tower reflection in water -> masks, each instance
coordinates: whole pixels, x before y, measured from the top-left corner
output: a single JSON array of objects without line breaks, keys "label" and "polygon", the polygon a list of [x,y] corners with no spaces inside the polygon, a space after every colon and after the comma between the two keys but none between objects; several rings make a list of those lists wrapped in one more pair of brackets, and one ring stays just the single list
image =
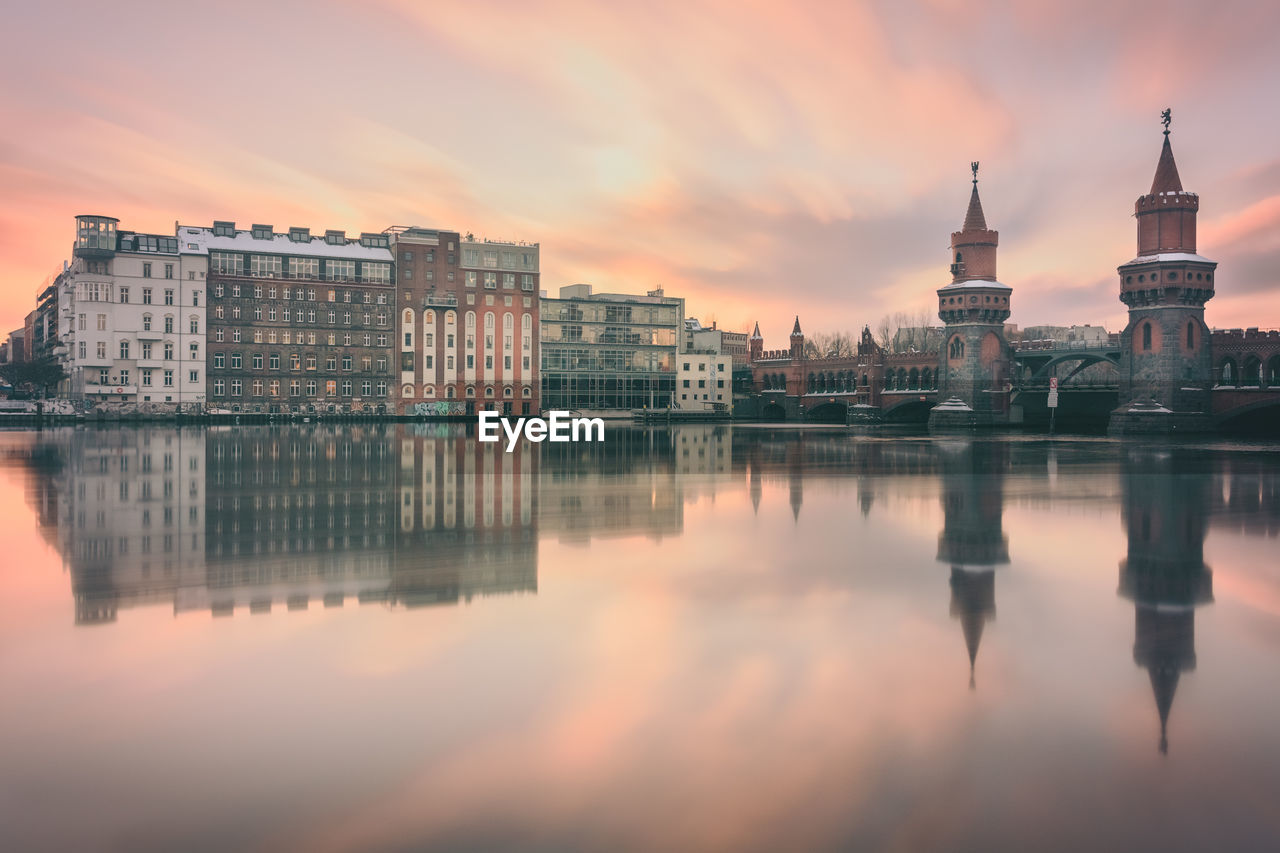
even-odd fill
[{"label": "tower reflection in water", "polygon": [[976,659],[985,624],[995,618],[995,568],[1009,562],[1008,540],[1003,528],[1004,481],[1008,464],[1007,444],[991,442],[976,442],[956,437],[938,442],[939,469],[942,480],[943,530],[939,535],[937,560],[950,564],[951,615],[960,620],[970,663],[970,689],[975,687]]},{"label": "tower reflection in water", "polygon": [[1160,721],[1159,752],[1168,752],[1168,717],[1182,672],[1195,669],[1195,608],[1212,601],[1212,573],[1203,558],[1203,548],[1209,516],[1212,477],[1203,458],[1188,451],[1134,450],[1129,451],[1122,463],[1122,519],[1127,535],[1127,556],[1119,565],[1119,594],[1135,603],[1134,662],[1148,670]]}]

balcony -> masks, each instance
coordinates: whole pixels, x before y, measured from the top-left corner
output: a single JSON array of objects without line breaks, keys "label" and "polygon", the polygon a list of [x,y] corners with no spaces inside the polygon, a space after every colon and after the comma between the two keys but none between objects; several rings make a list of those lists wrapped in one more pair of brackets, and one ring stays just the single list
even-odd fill
[{"label": "balcony", "polygon": [[458,303],[457,293],[448,293],[436,294],[432,293],[424,296],[423,303],[423,308],[436,307],[456,307]]}]

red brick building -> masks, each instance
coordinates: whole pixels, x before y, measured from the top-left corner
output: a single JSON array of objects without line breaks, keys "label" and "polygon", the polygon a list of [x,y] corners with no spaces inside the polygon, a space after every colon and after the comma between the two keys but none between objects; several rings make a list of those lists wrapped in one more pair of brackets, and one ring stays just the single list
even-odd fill
[{"label": "red brick building", "polygon": [[454,231],[398,226],[387,229],[397,266],[397,359],[399,374],[397,410],[404,414],[464,415],[487,409],[512,414],[536,414],[540,411],[539,364],[539,248],[537,244],[479,241]]}]

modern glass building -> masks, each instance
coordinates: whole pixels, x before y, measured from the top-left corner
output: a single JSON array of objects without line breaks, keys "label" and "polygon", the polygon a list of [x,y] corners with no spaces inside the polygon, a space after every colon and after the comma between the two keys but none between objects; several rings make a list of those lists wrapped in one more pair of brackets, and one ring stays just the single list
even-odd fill
[{"label": "modern glass building", "polygon": [[541,363],[542,409],[547,410],[627,410],[670,406],[676,389],[676,354],[683,326],[684,300],[665,296],[660,288],[645,295],[617,294],[594,294],[588,283],[562,287],[559,298],[541,298]]}]

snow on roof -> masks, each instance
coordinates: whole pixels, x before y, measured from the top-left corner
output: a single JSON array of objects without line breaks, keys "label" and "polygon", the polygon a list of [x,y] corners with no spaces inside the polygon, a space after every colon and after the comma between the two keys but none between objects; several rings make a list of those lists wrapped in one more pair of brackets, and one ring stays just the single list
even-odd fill
[{"label": "snow on roof", "polygon": [[249,230],[237,230],[234,236],[215,236],[212,229],[207,227],[179,225],[177,232],[180,254],[206,254],[210,251],[216,250],[356,260],[390,262],[394,258],[390,249],[364,246],[357,240],[347,240],[340,244],[330,244],[321,236],[312,236],[306,241],[292,241],[287,234],[276,233],[269,239],[254,238]]},{"label": "snow on roof", "polygon": [[1195,253],[1172,252],[1174,253],[1160,253],[1149,255],[1140,255],[1122,266],[1170,261],[1185,261],[1212,264],[1217,263]]},{"label": "snow on roof", "polygon": [[1009,286],[994,280],[967,280],[969,281],[954,282],[950,284],[946,285],[944,289],[951,289],[955,290],[969,288],[992,288],[1006,290],[1013,289]]}]

